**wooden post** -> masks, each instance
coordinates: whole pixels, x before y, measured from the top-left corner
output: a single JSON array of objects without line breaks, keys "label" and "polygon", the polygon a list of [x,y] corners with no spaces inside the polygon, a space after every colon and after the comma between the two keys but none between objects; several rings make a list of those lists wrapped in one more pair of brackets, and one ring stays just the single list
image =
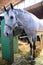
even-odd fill
[{"label": "wooden post", "polygon": [[14,53],[18,52],[18,37],[14,37],[13,39],[13,43]]},{"label": "wooden post", "polygon": [[14,61],[14,57],[13,44],[13,35],[10,40],[9,38],[8,38],[4,36],[4,27],[5,21],[3,19],[1,22],[1,37],[2,49],[2,58],[9,62],[10,63],[12,63]]}]

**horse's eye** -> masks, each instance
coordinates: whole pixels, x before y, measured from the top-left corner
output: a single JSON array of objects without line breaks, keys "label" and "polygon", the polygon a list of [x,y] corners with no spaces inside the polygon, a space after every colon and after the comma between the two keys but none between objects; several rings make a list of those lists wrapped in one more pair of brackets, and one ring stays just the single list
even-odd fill
[{"label": "horse's eye", "polygon": [[10,16],[10,19],[13,19],[13,16]]}]

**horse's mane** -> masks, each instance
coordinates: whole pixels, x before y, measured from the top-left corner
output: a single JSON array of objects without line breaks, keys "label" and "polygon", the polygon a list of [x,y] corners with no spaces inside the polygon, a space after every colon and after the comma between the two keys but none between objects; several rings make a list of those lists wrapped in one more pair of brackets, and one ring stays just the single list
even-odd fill
[{"label": "horse's mane", "polygon": [[23,9],[14,9],[15,12],[22,13],[29,13],[27,14],[31,13]]},{"label": "horse's mane", "polygon": [[34,14],[23,9],[14,9],[14,10],[16,13],[17,15],[17,12],[21,14],[25,13],[23,14],[27,13],[28,14],[33,18],[37,20],[39,20],[39,18],[35,15]]}]

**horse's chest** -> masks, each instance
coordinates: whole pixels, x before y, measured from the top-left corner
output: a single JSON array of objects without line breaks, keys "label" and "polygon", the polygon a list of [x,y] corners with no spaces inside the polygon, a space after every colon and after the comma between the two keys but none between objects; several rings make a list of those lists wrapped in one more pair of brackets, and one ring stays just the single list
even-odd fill
[{"label": "horse's chest", "polygon": [[25,27],[24,29],[27,35],[31,36],[35,33],[32,28],[27,28]]}]

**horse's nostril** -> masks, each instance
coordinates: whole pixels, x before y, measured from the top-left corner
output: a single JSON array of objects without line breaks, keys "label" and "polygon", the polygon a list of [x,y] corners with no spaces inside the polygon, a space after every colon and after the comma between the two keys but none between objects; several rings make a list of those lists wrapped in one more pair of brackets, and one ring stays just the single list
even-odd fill
[{"label": "horse's nostril", "polygon": [[8,33],[5,34],[8,36]]},{"label": "horse's nostril", "polygon": [[10,16],[10,19],[13,19],[13,16]]}]

